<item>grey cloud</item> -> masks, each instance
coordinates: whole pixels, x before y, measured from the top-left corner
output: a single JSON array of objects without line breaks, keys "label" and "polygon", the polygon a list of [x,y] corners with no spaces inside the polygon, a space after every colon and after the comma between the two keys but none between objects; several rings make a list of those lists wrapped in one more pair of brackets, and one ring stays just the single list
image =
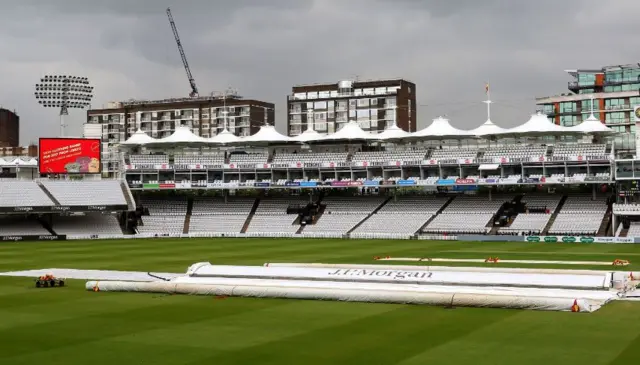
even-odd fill
[{"label": "grey cloud", "polygon": [[[6,51],[0,59],[0,76],[4,86],[0,91],[0,106],[18,109],[23,121],[21,136],[24,144],[42,135],[54,135],[58,132],[56,111],[40,108],[33,99],[33,84],[45,73],[76,73],[90,77],[96,89],[95,107],[114,99],[155,98],[187,95],[189,88],[165,13],[165,7],[171,6],[188,58],[201,93],[235,87],[246,96],[276,102],[279,130],[284,131],[286,111],[286,95],[293,84],[336,81],[357,76],[362,79],[403,77],[418,83],[419,127],[425,127],[435,116],[448,114],[455,126],[472,128],[485,120],[484,81],[490,81],[493,100],[492,119],[501,125],[510,126],[523,122],[534,109],[534,97],[566,91],[566,82],[571,80],[562,70],[634,62],[639,58],[635,46],[635,16],[640,10],[640,2],[629,0],[606,2],[592,0],[538,1],[502,0],[315,0],[246,0],[224,1],[114,0],[103,2],[80,0],[23,0],[4,5],[0,16],[0,48]],[[86,113],[78,111],[71,116],[71,132],[79,135]]]}]

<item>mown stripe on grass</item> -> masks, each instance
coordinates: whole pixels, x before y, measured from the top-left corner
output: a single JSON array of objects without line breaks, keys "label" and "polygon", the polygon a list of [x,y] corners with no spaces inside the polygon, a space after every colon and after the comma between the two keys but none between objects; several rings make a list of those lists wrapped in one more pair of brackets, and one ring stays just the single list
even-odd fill
[{"label": "mown stripe on grass", "polygon": [[[60,318],[47,323],[42,323],[17,326],[0,330],[0,358],[8,361],[11,357],[23,355],[35,351],[45,351],[122,336],[175,325],[179,323],[187,323],[213,319],[273,306],[283,305],[282,301],[266,300],[237,300],[231,305],[217,305],[212,297],[169,296],[162,301],[155,301],[147,296],[148,302],[146,306],[129,309],[112,314],[113,307],[107,306],[103,312],[86,315],[79,315],[72,318]],[[33,311],[40,313],[47,310],[45,305]],[[57,311],[49,311],[52,318],[56,318]],[[37,340],[38,346],[34,349],[33,340]],[[39,341],[40,338],[53,340]]]},{"label": "mown stripe on grass", "polygon": [[227,351],[240,350],[294,336],[329,327],[339,326],[368,317],[377,316],[392,311],[398,307],[393,305],[286,300],[286,305],[261,309],[209,320],[177,325],[119,337],[113,340],[149,343],[168,343],[188,347],[214,348]]},{"label": "mown stripe on grass", "polygon": [[207,363],[226,364],[307,364],[393,364],[430,348],[477,330],[497,321],[501,321],[518,312],[497,310],[483,312],[483,316],[471,317],[466,310],[446,310],[442,308],[419,306],[402,306],[391,311],[339,325],[333,326],[243,349],[229,352],[207,359]]}]

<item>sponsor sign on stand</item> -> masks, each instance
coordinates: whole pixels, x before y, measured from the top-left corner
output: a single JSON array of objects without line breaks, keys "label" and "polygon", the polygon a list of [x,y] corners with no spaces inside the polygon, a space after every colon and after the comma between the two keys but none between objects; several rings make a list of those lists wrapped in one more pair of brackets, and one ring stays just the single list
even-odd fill
[{"label": "sponsor sign on stand", "polygon": [[437,179],[436,185],[441,185],[448,186],[455,185],[455,183],[456,181],[452,179],[439,179],[438,181]]},{"label": "sponsor sign on stand", "polygon": [[526,236],[525,239],[526,242],[540,242],[555,243],[559,242],[566,243],[592,243],[597,242],[596,238],[592,237],[582,236]]},{"label": "sponsor sign on stand", "polygon": [[456,185],[471,185],[476,183],[477,182],[473,179],[457,179],[455,182]]},{"label": "sponsor sign on stand", "polygon": [[331,186],[340,187],[352,187],[361,186],[364,184],[360,181],[351,181],[344,180],[340,181],[333,181],[331,182]]},{"label": "sponsor sign on stand", "polygon": [[270,183],[268,182],[258,182],[254,183],[254,186],[257,187],[269,187],[270,185]]},{"label": "sponsor sign on stand", "polygon": [[436,165],[438,164],[438,160],[432,159],[428,160],[423,160],[422,163],[424,165]]},{"label": "sponsor sign on stand", "polygon": [[15,235],[13,236],[0,236],[0,241],[10,241],[14,242],[21,241],[53,241],[66,240],[66,235]]},{"label": "sponsor sign on stand", "polygon": [[398,180],[397,183],[397,185],[407,186],[410,185],[416,185],[416,181],[414,180]]},{"label": "sponsor sign on stand", "polygon": [[313,181],[303,181],[305,182],[300,182],[300,187],[317,187],[317,182]]},{"label": "sponsor sign on stand", "polygon": [[380,182],[379,181],[371,180],[365,180],[364,182],[364,186],[379,186],[380,184]]},{"label": "sponsor sign on stand", "polygon": [[285,182],[285,186],[292,187],[296,187],[300,186],[300,182],[288,181],[289,182]]}]

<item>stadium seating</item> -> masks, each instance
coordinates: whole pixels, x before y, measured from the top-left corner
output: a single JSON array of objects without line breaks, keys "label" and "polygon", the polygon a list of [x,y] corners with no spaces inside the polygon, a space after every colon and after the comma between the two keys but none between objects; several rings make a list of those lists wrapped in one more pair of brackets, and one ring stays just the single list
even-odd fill
[{"label": "stadium seating", "polygon": [[499,195],[494,197],[489,201],[486,197],[470,196],[463,196],[457,197],[449,204],[445,210],[434,218],[422,231],[426,233],[485,233],[489,232],[491,228],[487,227],[490,221],[504,203],[508,201],[512,201],[515,195]]},{"label": "stadium seating", "polygon": [[309,199],[299,198],[297,199],[293,198],[289,199],[285,198],[263,198],[260,202],[256,212],[252,218],[248,228],[247,232],[294,233],[301,227],[298,224],[294,225],[294,221],[298,218],[298,214],[287,214],[287,207],[292,204],[306,205]]},{"label": "stadium seating", "polygon": [[352,233],[354,236],[371,233],[378,234],[400,234],[411,235],[417,232],[449,199],[430,196],[426,197],[401,197],[391,200],[384,205],[380,210],[365,221],[356,229]]},{"label": "stadium seating", "polygon": [[194,165],[198,164],[203,165],[221,165],[225,163],[225,157],[224,153],[207,153],[200,155],[178,155],[174,156],[174,164],[179,165]]},{"label": "stadium seating", "polygon": [[334,163],[346,162],[349,153],[344,152],[340,152],[310,153],[300,152],[302,153],[279,153],[275,154],[272,163],[277,164],[289,164],[298,162],[305,163],[313,163],[336,162]]},{"label": "stadium seating", "polygon": [[547,147],[538,145],[507,145],[505,146],[500,146],[486,149],[484,152],[483,157],[488,158],[514,158],[521,159],[533,157],[544,156],[546,155]]},{"label": "stadium seating", "polygon": [[439,149],[433,150],[430,159],[440,160],[459,159],[475,159],[478,154],[478,149],[459,148],[455,148]]},{"label": "stadium seating", "polygon": [[600,198],[593,200],[588,196],[572,196],[567,199],[556,218],[549,232],[550,234],[591,235],[596,234],[601,224],[607,209],[606,199]]},{"label": "stadium seating", "polygon": [[6,236],[39,235],[49,235],[50,233],[39,221],[31,217],[19,216],[5,216],[0,218],[0,236]]},{"label": "stadium seating", "polygon": [[169,164],[168,156],[163,154],[157,155],[130,155],[129,160],[132,165],[156,165]]},{"label": "stadium seating", "polygon": [[546,209],[546,212],[527,212],[519,213],[508,227],[499,228],[499,233],[508,233],[527,234],[529,233],[540,234],[546,226],[553,213],[556,209],[561,200],[561,196],[557,195],[524,195],[521,200],[521,202],[525,203],[525,207],[529,209]]},{"label": "stadium seating", "polygon": [[559,145],[555,146],[553,152],[553,156],[569,157],[574,156],[581,156],[585,158],[594,157],[602,157],[606,156],[606,144],[587,144],[581,143],[579,144],[573,144]]},{"label": "stadium seating", "polygon": [[358,152],[354,153],[352,160],[355,164],[360,164],[364,162],[377,162],[400,161],[420,161],[424,160],[427,153],[427,149],[417,148],[418,149],[396,150],[380,151]]},{"label": "stadium seating", "polygon": [[61,205],[75,206],[78,205],[128,205],[120,185],[120,181],[116,180],[99,180],[77,181],[53,180],[42,180],[42,183],[47,189]]},{"label": "stadium seating", "polygon": [[184,199],[143,199],[141,202],[143,207],[149,208],[149,216],[142,216],[143,225],[138,226],[138,233],[182,233],[184,228],[184,223],[187,210],[187,201]]},{"label": "stadium seating", "polygon": [[121,227],[116,216],[108,214],[92,213],[94,214],[80,214],[69,216],[62,216],[54,217],[52,227],[55,232],[60,235],[86,235],[87,233],[99,235],[119,235],[123,234]]},{"label": "stadium seating", "polygon": [[231,164],[264,164],[268,162],[268,154],[264,153],[252,153],[240,154],[236,153],[230,155],[229,162]]},{"label": "stadium seating", "polygon": [[0,179],[0,206],[5,207],[21,207],[54,206],[55,204],[47,195],[35,181],[27,181],[11,179]]},{"label": "stadium seating", "polygon": [[222,198],[209,198],[202,197],[194,199],[192,213],[190,220],[189,233],[204,233],[208,232],[237,233],[241,231],[254,203],[254,199],[230,199],[225,202]]},{"label": "stadium seating", "polygon": [[[640,222],[631,222],[630,226],[627,232],[627,237],[640,237]],[[620,226],[622,227],[622,223]]]}]

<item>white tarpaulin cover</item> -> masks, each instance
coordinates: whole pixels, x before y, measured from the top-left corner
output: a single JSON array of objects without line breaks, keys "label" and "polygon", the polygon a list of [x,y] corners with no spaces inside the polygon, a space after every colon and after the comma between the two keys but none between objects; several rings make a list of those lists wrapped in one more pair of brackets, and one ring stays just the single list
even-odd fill
[{"label": "white tarpaulin cover", "polygon": [[520,288],[479,288],[469,287],[425,286],[406,284],[367,283],[351,282],[333,282],[220,278],[204,278],[182,277],[171,281],[157,282],[97,281],[86,282],[86,289],[93,291],[115,291],[237,296],[272,298],[306,299],[390,303],[419,304],[450,306],[460,306],[569,311],[592,312],[616,297],[615,293],[604,291],[556,291]]},{"label": "white tarpaulin cover", "polygon": [[607,273],[587,275],[516,273],[505,274],[501,272],[478,272],[466,271],[462,268],[456,272],[432,271],[425,267],[420,269],[405,270],[401,269],[353,268],[346,269],[338,268],[270,267],[211,265],[207,263],[198,263],[191,266],[187,272],[188,277],[215,277],[296,280],[309,280],[363,282],[428,284],[435,285],[450,285],[507,286],[557,288],[588,289],[608,289],[611,284],[611,273]]}]

